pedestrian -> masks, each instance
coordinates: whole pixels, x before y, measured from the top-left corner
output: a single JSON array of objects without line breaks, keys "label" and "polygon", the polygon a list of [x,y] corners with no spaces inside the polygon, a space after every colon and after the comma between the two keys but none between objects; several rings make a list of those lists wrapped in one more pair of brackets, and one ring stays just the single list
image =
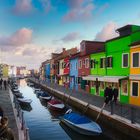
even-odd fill
[{"label": "pedestrian", "polygon": [[14,140],[14,136],[12,131],[8,126],[8,117],[4,117],[1,119],[0,132],[0,140]]},{"label": "pedestrian", "polygon": [[1,77],[0,84],[0,88],[2,91],[3,80]]},{"label": "pedestrian", "polygon": [[7,88],[7,81],[5,79],[3,83],[4,83],[4,87],[6,91]]},{"label": "pedestrian", "polygon": [[104,93],[105,101],[103,101],[107,104],[111,101],[113,96],[112,89],[111,85],[110,85],[106,87]]},{"label": "pedestrian", "polygon": [[119,90],[118,92],[118,86],[116,84],[113,90],[113,100],[115,103],[116,105],[117,102],[118,94]]}]

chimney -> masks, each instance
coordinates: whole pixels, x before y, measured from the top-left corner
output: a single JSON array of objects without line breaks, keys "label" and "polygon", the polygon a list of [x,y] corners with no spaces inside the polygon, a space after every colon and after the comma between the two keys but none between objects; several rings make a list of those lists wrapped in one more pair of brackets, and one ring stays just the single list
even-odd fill
[{"label": "chimney", "polygon": [[66,48],[63,48],[62,51],[65,52],[66,50]]}]

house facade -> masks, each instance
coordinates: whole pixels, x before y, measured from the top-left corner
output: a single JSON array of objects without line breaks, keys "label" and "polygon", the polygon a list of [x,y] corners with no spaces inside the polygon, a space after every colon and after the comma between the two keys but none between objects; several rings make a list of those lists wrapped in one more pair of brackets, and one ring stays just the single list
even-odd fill
[{"label": "house facade", "polygon": [[139,41],[132,43],[130,46],[130,99],[129,99],[130,101],[129,102],[130,104],[140,106],[140,41]]},{"label": "house facade", "polygon": [[71,55],[70,62],[70,89],[74,90],[78,90],[78,57],[79,53],[76,54],[72,56]]},{"label": "house facade", "polygon": [[123,27],[116,30],[119,34],[119,37],[109,40],[106,43],[106,48],[105,46],[106,52],[106,63],[107,61],[106,68],[106,77],[104,77],[104,81],[105,81],[107,85],[112,85],[112,87],[117,86],[119,90],[119,98],[122,103],[129,103],[130,87],[129,77],[130,71],[130,49],[129,45],[134,42],[140,39],[140,28],[139,26],[131,25],[127,25]]}]

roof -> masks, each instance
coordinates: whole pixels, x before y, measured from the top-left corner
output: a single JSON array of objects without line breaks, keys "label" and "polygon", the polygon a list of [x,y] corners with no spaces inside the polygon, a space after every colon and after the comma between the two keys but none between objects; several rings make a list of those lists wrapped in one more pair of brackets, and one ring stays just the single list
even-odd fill
[{"label": "roof", "polygon": [[79,57],[80,53],[79,51],[78,53],[74,54],[69,58],[72,59]]},{"label": "roof", "polygon": [[83,80],[96,81],[94,80],[98,79],[98,81],[107,82],[111,82],[118,83],[119,81],[120,80],[128,78],[127,76],[107,76],[93,75],[89,75],[81,78],[83,78]]},{"label": "roof", "polygon": [[134,42],[129,45],[129,46],[133,46],[140,45],[140,40],[135,42]]}]

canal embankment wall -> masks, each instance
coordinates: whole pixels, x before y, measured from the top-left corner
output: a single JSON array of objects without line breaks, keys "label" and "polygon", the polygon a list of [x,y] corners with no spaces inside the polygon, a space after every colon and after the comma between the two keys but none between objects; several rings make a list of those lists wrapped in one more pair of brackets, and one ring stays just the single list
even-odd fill
[{"label": "canal embankment wall", "polygon": [[[132,124],[131,121],[121,117],[117,115],[111,115],[111,113],[105,110],[104,110],[100,116],[97,122],[102,126],[106,128],[108,128],[104,130],[107,135],[110,135],[111,138],[115,140],[124,140],[130,138],[128,139],[135,140],[139,140],[140,136],[140,125],[138,124]],[[30,81],[39,86],[43,89],[47,91],[52,95],[58,98],[64,102],[65,103],[75,108],[81,112],[82,113],[88,116],[93,120],[95,120],[98,114],[100,113],[101,109],[101,108],[93,105],[95,104],[90,104],[87,102],[80,100],[79,99],[72,96],[56,89],[53,86],[53,88],[44,84],[42,84],[30,79]]]}]

